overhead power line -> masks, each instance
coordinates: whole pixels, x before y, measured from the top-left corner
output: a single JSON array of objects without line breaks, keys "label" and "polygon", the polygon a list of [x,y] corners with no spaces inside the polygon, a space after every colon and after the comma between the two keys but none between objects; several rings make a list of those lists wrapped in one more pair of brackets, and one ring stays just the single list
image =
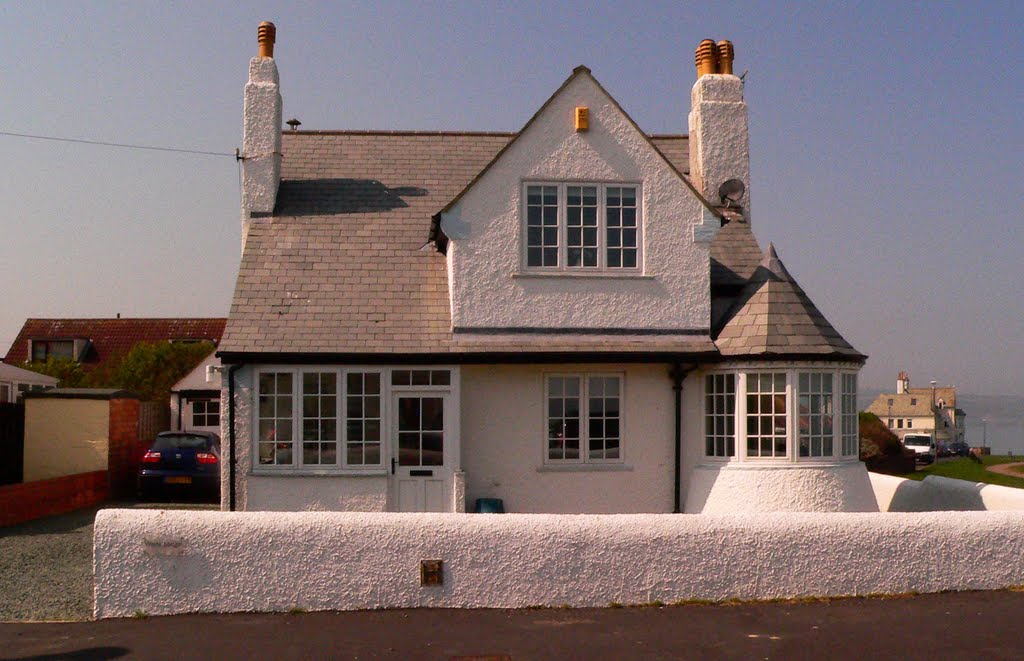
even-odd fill
[{"label": "overhead power line", "polygon": [[64,142],[122,148],[203,155],[216,156],[225,156],[236,157],[235,153],[220,152],[162,147],[109,142],[46,136],[0,131],[0,136],[16,137],[30,139]]}]

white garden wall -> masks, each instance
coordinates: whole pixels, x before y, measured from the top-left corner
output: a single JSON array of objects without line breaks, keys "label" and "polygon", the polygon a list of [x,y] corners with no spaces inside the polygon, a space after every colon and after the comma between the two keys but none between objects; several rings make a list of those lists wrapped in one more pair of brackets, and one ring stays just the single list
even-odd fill
[{"label": "white garden wall", "polygon": [[[322,610],[425,607],[605,606],[611,602],[632,603],[702,599],[756,599],[1000,588],[1024,583],[1024,512],[842,513],[768,513],[748,515],[520,515],[204,512],[140,510],[102,510],[95,521],[95,613],[98,618],[130,616],[140,610],[152,615],[191,612]],[[443,559],[443,586],[421,587],[419,573],[421,559]],[[948,558],[970,558],[970,562],[949,563]]]},{"label": "white garden wall", "polygon": [[976,483],[939,476],[927,476],[922,482],[881,474],[869,473],[878,506],[881,511],[901,512],[948,511],[1024,511],[1024,489],[981,483]]}]

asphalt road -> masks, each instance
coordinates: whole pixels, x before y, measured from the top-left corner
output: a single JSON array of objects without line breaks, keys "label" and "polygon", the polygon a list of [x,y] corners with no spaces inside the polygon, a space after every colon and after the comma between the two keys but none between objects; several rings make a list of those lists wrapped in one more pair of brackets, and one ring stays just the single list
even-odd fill
[{"label": "asphalt road", "polygon": [[406,610],[336,613],[196,615],[65,623],[0,623],[0,658],[9,659],[447,659],[889,659],[1024,659],[1024,592],[1002,591],[940,594],[888,599],[850,599],[822,602],[750,603],[735,605],[685,605],[660,608],[507,610]]}]

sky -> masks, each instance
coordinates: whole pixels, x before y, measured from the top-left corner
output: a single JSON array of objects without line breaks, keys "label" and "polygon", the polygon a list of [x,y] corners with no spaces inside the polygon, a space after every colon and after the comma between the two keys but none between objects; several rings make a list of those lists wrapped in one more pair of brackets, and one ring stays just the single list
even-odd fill
[{"label": "sky", "polygon": [[5,352],[27,317],[227,316],[239,257],[239,186],[234,151],[240,144],[242,94],[260,20],[274,21],[285,118],[298,117],[304,129],[518,130],[578,64],[585,64],[644,130],[653,133],[686,133],[694,50],[702,38],[733,40],[750,114],[752,226],[763,248],[771,240],[790,271],[840,333],[869,358],[860,378],[864,387],[894,387],[898,370],[908,370],[914,385],[935,380],[974,394],[1024,394],[1024,241],[1018,227],[1024,219],[1023,48],[1024,3],[783,3],[675,2],[636,3],[430,2],[236,3],[66,2],[1,3],[0,132],[218,152],[206,155],[116,148],[0,136],[0,352]]}]

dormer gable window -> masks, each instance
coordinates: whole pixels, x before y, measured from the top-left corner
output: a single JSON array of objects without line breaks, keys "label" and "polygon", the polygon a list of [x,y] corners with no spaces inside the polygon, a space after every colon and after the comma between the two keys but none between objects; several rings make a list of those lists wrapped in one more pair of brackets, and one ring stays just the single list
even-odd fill
[{"label": "dormer gable window", "polygon": [[640,187],[635,184],[603,183],[529,183],[524,184],[525,220],[524,262],[526,269],[576,272],[609,270],[614,271],[635,271],[640,269],[642,224],[640,204]]}]

